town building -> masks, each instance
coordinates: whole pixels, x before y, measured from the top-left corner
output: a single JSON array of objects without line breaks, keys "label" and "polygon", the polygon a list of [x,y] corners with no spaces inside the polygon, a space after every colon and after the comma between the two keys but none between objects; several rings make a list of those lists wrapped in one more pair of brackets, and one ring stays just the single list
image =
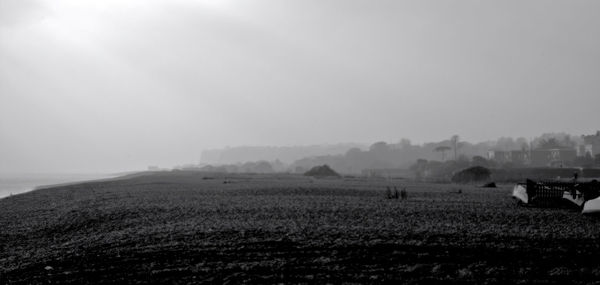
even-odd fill
[{"label": "town building", "polygon": [[574,149],[570,149],[564,148],[562,149],[539,149],[530,151],[531,163],[530,165],[536,167],[562,167],[566,166],[574,160],[577,156],[577,151]]},{"label": "town building", "polygon": [[497,150],[488,151],[488,159],[496,162],[500,164],[511,163],[521,165],[526,165],[530,164],[530,156],[529,151],[525,150],[500,151]]},{"label": "town building", "polygon": [[562,167],[568,165],[576,158],[578,153],[576,149],[564,148],[556,149],[544,149],[524,150],[498,151],[494,150],[488,152],[488,159],[492,160],[500,164],[511,163],[515,165],[520,165],[538,167]]},{"label": "town building", "polygon": [[584,139],[584,143],[579,149],[579,156],[586,156],[586,154],[588,154],[592,157],[594,157],[599,154],[600,154],[600,131],[597,131],[597,133],[593,135],[582,135],[583,141]]}]

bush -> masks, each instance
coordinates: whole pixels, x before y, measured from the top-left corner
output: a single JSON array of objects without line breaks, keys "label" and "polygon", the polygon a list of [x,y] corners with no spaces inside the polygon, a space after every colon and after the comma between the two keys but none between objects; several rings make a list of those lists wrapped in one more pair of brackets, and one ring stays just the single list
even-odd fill
[{"label": "bush", "polygon": [[452,182],[459,183],[481,182],[490,180],[491,176],[491,171],[484,167],[478,166],[474,166],[476,167],[471,167],[463,170],[453,175]]},{"label": "bush", "polygon": [[340,177],[340,175],[326,164],[321,166],[316,166],[312,168],[303,175],[309,176],[316,177]]}]

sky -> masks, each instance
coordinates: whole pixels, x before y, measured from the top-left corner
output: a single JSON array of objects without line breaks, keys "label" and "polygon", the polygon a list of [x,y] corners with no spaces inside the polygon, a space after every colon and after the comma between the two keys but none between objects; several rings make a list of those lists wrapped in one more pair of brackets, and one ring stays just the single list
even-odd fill
[{"label": "sky", "polygon": [[532,138],[545,132],[566,132],[575,135],[596,133],[600,119],[600,0],[536,1],[320,0],[0,0],[0,172],[102,172],[136,170],[152,165],[167,167],[199,160],[202,150],[231,146],[284,146],[350,142],[371,143],[377,141],[396,142],[405,137],[416,143],[444,140],[455,134],[468,141],[479,142],[506,136]]}]

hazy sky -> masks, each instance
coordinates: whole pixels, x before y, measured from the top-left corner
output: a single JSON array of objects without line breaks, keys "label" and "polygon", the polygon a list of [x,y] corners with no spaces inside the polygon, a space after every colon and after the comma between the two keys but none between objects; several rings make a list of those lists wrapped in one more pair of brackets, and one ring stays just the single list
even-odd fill
[{"label": "hazy sky", "polygon": [[533,137],[547,131],[563,131],[577,135],[600,130],[600,1],[493,1],[249,0],[0,0],[0,172],[114,171],[197,162],[203,149],[242,145],[297,145],[345,142],[397,141],[404,136],[416,142],[438,141],[456,134],[469,141],[481,141],[506,136]]}]

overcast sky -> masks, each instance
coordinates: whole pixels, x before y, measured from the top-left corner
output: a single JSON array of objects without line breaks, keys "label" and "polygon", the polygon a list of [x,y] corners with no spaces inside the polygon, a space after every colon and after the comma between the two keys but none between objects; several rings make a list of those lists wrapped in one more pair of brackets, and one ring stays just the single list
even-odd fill
[{"label": "overcast sky", "polygon": [[0,172],[115,171],[197,162],[203,149],[244,145],[298,145],[345,142],[397,141],[406,136],[415,142],[440,141],[458,133],[464,140],[481,141],[507,136],[531,138],[547,131],[562,131],[577,135],[595,132],[600,126],[600,1],[469,1],[243,0],[0,0]]}]

